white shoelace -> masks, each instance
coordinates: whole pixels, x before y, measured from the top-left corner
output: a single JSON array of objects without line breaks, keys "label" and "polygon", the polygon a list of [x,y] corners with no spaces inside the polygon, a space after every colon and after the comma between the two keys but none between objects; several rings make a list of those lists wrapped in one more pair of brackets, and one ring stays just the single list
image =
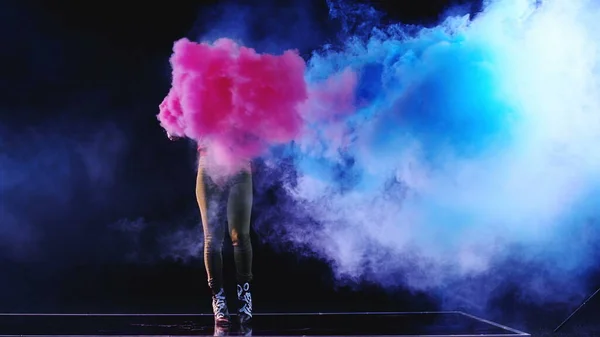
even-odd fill
[{"label": "white shoelace", "polygon": [[238,284],[237,289],[238,300],[244,303],[243,304],[242,306],[239,310],[240,313],[244,313],[251,317],[252,317],[252,299],[251,294],[249,291],[249,285],[250,284],[246,283],[242,286]]},{"label": "white shoelace", "polygon": [[227,310],[226,299],[223,293],[223,289],[213,297],[213,311],[217,318],[222,318],[226,316]]}]

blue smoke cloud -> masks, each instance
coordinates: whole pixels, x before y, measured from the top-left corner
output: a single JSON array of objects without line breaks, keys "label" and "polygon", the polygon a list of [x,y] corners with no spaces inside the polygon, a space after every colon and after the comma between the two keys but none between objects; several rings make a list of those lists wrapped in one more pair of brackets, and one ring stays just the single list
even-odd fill
[{"label": "blue smoke cloud", "polygon": [[[256,217],[258,230],[278,212],[288,213],[279,230],[264,233],[269,239],[291,243],[330,262],[339,281],[355,283],[367,280],[388,287],[405,286],[417,291],[437,292],[470,298],[474,306],[487,307],[497,290],[508,284],[516,284],[523,300],[534,303],[573,302],[582,297],[587,288],[585,274],[595,267],[598,245],[598,211],[595,198],[600,190],[600,127],[599,44],[595,35],[600,17],[600,7],[591,0],[557,0],[541,3],[525,0],[500,0],[489,2],[477,16],[450,16],[437,26],[424,28],[382,24],[377,11],[341,2],[330,2],[330,14],[345,22],[342,46],[327,46],[310,57],[307,78],[311,81],[323,80],[350,66],[360,76],[356,96],[357,112],[342,120],[319,123],[320,130],[345,130],[342,137],[307,138],[282,152],[298,170],[298,175],[284,180],[284,193],[294,199]],[[451,297],[445,305],[457,305]],[[265,200],[258,196],[258,207]]]}]

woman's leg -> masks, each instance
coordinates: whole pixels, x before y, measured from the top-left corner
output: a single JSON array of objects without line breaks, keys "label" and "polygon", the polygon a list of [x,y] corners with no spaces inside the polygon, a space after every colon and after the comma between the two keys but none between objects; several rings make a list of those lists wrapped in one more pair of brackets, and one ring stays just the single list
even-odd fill
[{"label": "woman's leg", "polygon": [[222,191],[211,179],[206,172],[206,159],[202,155],[199,159],[198,170],[196,182],[196,196],[201,215],[204,235],[204,261],[208,280],[208,284],[213,294],[213,310],[217,323],[227,323],[229,319],[229,314],[226,303],[223,288],[223,281],[222,270],[223,266],[222,257],[222,249],[225,232],[225,227],[222,221],[218,218]]},{"label": "woman's leg", "polygon": [[227,212],[229,230],[234,250],[234,257],[237,274],[237,293],[240,304],[239,312],[241,321],[244,323],[250,320],[252,316],[252,303],[250,289],[250,283],[252,280],[252,264],[253,254],[250,236],[250,223],[253,199],[252,188],[252,174],[249,166],[234,177],[231,183],[228,199]]}]

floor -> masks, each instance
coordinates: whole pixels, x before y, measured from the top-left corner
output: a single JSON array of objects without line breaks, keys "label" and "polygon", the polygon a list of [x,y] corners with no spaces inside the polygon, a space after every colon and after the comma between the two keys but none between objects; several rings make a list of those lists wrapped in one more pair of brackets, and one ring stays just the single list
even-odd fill
[{"label": "floor", "polygon": [[256,314],[251,327],[241,327],[234,324],[228,329],[214,328],[212,315],[142,315],[118,314],[114,315],[92,314],[0,314],[0,336],[105,336],[110,335],[133,336],[137,335],[156,336],[248,335],[259,336],[446,336],[529,336],[529,334],[461,312],[417,312],[363,313],[324,313]]}]

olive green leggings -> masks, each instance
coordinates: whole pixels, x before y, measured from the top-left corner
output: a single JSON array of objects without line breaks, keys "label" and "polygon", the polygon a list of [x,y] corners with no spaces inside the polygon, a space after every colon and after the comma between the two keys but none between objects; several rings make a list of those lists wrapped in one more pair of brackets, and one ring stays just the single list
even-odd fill
[{"label": "olive green leggings", "polygon": [[[250,164],[232,177],[225,184],[216,184],[206,172],[206,160],[202,155],[199,160],[196,184],[196,195],[204,231],[204,261],[207,274],[209,287],[216,292],[223,287],[222,266],[222,248],[226,231],[229,232],[233,245],[237,279],[239,284],[252,281],[252,262],[253,254],[250,236],[250,222],[253,198],[252,189],[252,176]],[[226,209],[227,225],[222,217],[224,206]]]}]

